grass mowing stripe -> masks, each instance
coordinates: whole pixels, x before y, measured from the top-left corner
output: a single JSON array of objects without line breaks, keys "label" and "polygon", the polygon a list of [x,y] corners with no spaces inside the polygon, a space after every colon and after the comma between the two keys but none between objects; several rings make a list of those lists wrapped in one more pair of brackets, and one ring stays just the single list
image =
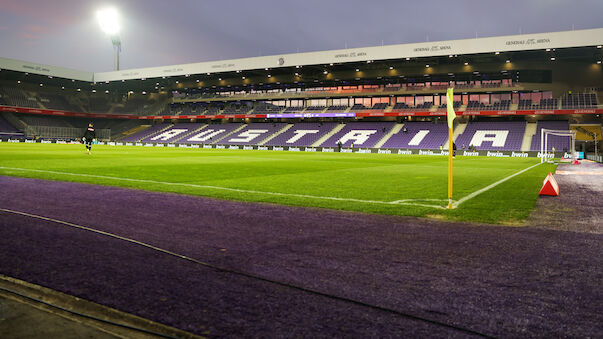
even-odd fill
[{"label": "grass mowing stripe", "polygon": [[491,184],[466,196],[460,199],[452,204],[452,208],[456,208],[462,203],[470,199],[471,199],[480,194],[491,189],[496,186],[510,179],[531,169],[541,164],[542,163],[538,163],[536,164],[531,166],[518,172],[511,175]]},{"label": "grass mowing stripe", "polygon": [[[536,202],[543,178],[555,169],[554,165],[544,164],[514,177],[462,203],[456,209],[446,209],[447,163],[445,157],[415,155],[281,152],[277,151],[263,151],[148,148],[129,146],[96,146],[91,157],[78,145],[0,143],[0,166],[24,169],[20,170],[0,169],[0,175],[75,182],[199,196],[221,199],[352,211],[403,216],[428,217],[451,220],[520,225],[527,219]],[[453,198],[461,199],[491,184],[537,163],[535,158],[458,157],[455,161]],[[52,172],[36,172],[32,170],[44,170]],[[51,174],[54,172],[71,174]]]},{"label": "grass mowing stripe", "polygon": [[318,196],[300,194],[260,191],[250,190],[206,185],[202,185],[183,183],[166,182],[151,180],[127,178],[107,176],[88,174],[64,172],[34,169],[17,168],[0,166],[0,169],[23,171],[28,171],[53,174],[79,176],[104,179],[128,181],[165,185],[169,185],[191,187],[209,189],[225,190],[234,192],[283,196],[316,199],[356,202],[360,203],[383,204],[389,204],[412,205],[442,209],[446,208],[442,206],[409,202],[412,201],[437,201],[441,199],[410,199],[398,200],[389,202],[385,201],[366,200],[350,198],[345,198]]}]

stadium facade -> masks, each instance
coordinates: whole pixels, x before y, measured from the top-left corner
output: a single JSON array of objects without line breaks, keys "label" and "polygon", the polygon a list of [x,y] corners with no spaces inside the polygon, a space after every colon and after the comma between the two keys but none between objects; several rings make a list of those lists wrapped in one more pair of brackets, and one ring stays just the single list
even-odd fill
[{"label": "stadium facade", "polygon": [[[539,147],[538,133],[541,128],[573,129],[577,132],[579,150],[589,152],[600,150],[603,90],[603,29],[518,35],[289,54],[97,73],[81,71],[0,58],[0,137],[7,138],[65,139],[76,136],[81,125],[94,120],[100,128],[101,139],[144,144],[205,145],[224,147],[330,150],[339,146],[374,152],[432,152],[447,144],[439,123],[445,115],[445,92],[447,87],[455,87],[455,108],[459,117],[455,130],[456,144],[468,152],[508,152],[504,154],[533,154]],[[567,139],[549,143],[559,151],[568,151]]]}]

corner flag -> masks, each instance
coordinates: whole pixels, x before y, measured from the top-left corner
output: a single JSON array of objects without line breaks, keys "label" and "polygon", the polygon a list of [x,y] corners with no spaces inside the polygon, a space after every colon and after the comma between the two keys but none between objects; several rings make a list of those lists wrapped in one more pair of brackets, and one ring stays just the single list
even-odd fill
[{"label": "corner flag", "polygon": [[449,140],[448,144],[449,148],[448,175],[448,209],[452,209],[452,182],[452,162],[454,150],[453,135],[453,122],[456,117],[453,106],[453,88],[448,88],[446,96],[447,108],[447,118],[449,134]]},{"label": "corner flag", "polygon": [[448,88],[447,91],[446,99],[447,105],[447,115],[448,127],[451,128],[453,127],[453,121],[456,117],[456,115],[453,106],[453,88]]}]

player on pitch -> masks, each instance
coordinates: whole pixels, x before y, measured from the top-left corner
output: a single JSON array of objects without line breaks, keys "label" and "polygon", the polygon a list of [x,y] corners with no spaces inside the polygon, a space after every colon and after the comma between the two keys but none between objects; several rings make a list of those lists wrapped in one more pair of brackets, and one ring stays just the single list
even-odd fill
[{"label": "player on pitch", "polygon": [[92,123],[91,122],[88,126],[86,131],[82,139],[86,147],[88,154],[91,154],[91,146],[93,141],[95,137],[95,133],[94,128]]}]

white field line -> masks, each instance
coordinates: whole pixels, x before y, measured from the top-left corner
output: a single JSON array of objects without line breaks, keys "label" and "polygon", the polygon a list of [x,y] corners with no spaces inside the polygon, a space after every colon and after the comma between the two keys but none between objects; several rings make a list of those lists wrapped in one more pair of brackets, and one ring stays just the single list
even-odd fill
[{"label": "white field line", "polygon": [[473,198],[478,195],[489,190],[498,185],[510,179],[531,169],[541,164],[542,163],[538,163],[522,170],[502,179],[487,186],[468,195],[460,199],[452,204],[452,209],[456,208],[462,203],[468,200]]},{"label": "white field line", "polygon": [[399,205],[409,205],[427,207],[439,209],[447,209],[443,206],[418,203],[412,201],[444,201],[441,199],[412,199],[398,200],[389,202],[385,201],[366,200],[350,198],[346,198],[306,195],[302,194],[287,193],[260,191],[205,185],[201,185],[182,183],[166,182],[151,180],[127,178],[109,176],[64,172],[44,170],[7,167],[0,166],[0,169],[8,170],[36,172],[62,175],[66,175],[104,179],[145,183],[173,186],[178,186],[220,190],[243,193],[260,194],[289,197],[294,197],[314,199],[338,201],[343,201],[374,204]]}]

